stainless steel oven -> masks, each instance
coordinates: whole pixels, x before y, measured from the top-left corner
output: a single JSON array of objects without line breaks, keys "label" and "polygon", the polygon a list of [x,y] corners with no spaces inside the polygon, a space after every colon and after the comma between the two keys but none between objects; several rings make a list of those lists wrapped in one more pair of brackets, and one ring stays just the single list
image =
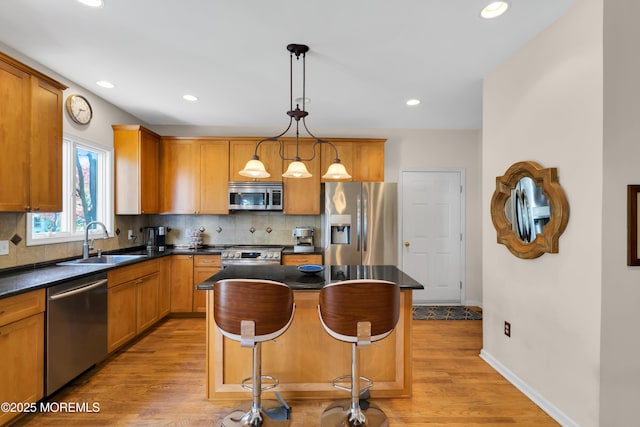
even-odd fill
[{"label": "stainless steel oven", "polygon": [[249,210],[283,210],[283,186],[282,182],[229,182],[228,187],[228,207],[230,211]]},{"label": "stainless steel oven", "polygon": [[282,256],[283,247],[251,246],[235,246],[223,250],[221,254],[221,264],[223,268],[227,266],[236,265],[280,265]]},{"label": "stainless steel oven", "polygon": [[45,389],[47,397],[71,380],[95,364],[103,360],[107,354],[107,272],[87,276],[47,288],[46,329],[46,362]]}]

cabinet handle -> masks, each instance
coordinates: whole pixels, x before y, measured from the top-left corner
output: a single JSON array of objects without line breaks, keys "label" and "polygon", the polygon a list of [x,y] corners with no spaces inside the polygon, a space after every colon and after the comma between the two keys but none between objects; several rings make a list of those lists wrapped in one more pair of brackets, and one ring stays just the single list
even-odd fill
[{"label": "cabinet handle", "polygon": [[40,207],[36,207],[34,210],[37,212],[40,211]]},{"label": "cabinet handle", "polygon": [[28,213],[29,212],[31,211],[31,206],[27,205],[25,209]]},{"label": "cabinet handle", "polygon": [[408,241],[404,243],[405,248],[406,247],[409,247],[410,245],[410,241],[409,243]]},{"label": "cabinet handle", "polygon": [[4,310],[0,310],[0,315],[2,315],[6,312]]}]

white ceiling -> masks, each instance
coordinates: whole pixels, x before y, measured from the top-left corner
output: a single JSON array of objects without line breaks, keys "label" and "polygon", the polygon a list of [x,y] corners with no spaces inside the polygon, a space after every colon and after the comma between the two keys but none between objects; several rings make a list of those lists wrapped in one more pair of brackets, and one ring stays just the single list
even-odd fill
[{"label": "white ceiling", "polygon": [[[151,125],[256,126],[286,127],[289,104],[289,42],[310,45],[307,61],[308,128],[378,128],[472,129],[481,127],[482,78],[499,64],[564,13],[576,0],[512,0],[508,13],[494,20],[482,20],[478,12],[489,0],[106,0],[103,8],[92,9],[73,0],[0,0],[0,41],[137,117]],[[117,86],[106,90],[95,85],[96,80],[109,80]],[[181,99],[186,92],[200,97],[195,104]],[[407,107],[404,102],[413,97],[422,101],[418,107]],[[294,85],[294,97],[299,96],[300,85]]]}]

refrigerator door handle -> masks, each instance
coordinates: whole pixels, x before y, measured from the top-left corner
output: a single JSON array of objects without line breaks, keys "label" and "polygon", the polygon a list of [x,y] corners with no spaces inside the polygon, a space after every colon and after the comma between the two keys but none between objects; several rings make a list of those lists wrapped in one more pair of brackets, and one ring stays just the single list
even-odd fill
[{"label": "refrigerator door handle", "polygon": [[363,228],[362,232],[363,238],[362,237],[363,247],[363,252],[368,252],[368,212],[369,214],[368,207],[368,198],[364,196],[362,203],[363,205],[362,210],[363,210],[362,214],[363,222],[362,226]]},{"label": "refrigerator door handle", "polygon": [[362,212],[361,205],[362,201],[360,197],[361,196],[358,196],[356,202],[356,251],[360,253],[361,247],[361,238],[362,216],[361,218]]}]

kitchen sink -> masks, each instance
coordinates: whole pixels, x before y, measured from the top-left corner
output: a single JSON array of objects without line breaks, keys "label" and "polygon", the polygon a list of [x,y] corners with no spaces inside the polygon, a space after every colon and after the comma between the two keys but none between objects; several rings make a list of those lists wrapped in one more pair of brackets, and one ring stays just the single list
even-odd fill
[{"label": "kitchen sink", "polygon": [[78,259],[59,263],[56,265],[73,266],[102,265],[113,265],[138,259],[143,258],[148,256],[146,255],[134,254],[124,254],[120,255],[108,255],[96,256],[90,257],[86,259]]}]

